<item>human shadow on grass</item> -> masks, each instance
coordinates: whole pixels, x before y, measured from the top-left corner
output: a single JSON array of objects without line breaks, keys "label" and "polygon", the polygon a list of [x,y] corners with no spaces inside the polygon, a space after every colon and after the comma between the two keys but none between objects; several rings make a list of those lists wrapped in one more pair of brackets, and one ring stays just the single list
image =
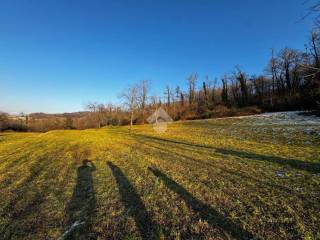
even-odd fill
[{"label": "human shadow on grass", "polygon": [[182,145],[197,148],[209,149],[216,153],[226,155],[230,155],[238,157],[251,159],[257,161],[261,161],[275,163],[284,166],[289,166],[296,169],[308,171],[312,173],[320,173],[320,163],[309,162],[296,159],[279,157],[277,156],[271,156],[248,152],[238,150],[234,150],[221,148],[216,148],[211,146],[191,143],[182,141],[166,139],[164,138],[149,136],[138,134],[135,135],[138,137],[150,141],[150,140],[158,142],[164,142],[174,144]]},{"label": "human shadow on grass", "polygon": [[111,170],[115,178],[118,185],[120,194],[121,200],[127,210],[127,213],[132,216],[135,220],[138,229],[141,235],[142,239],[147,240],[155,239],[159,239],[157,233],[157,229],[156,224],[148,213],[145,206],[142,201],[140,197],[133,186],[129,181],[120,168],[111,162],[107,162],[107,164]]},{"label": "human shadow on grass", "polygon": [[236,239],[251,239],[254,237],[251,233],[244,229],[238,224],[227,218],[210,206],[202,202],[196,198],[190,193],[182,186],[157,169],[152,167],[147,168],[157,177],[162,180],[167,187],[174,192],[178,194],[193,211],[198,213],[200,217],[208,222],[211,226],[220,228],[227,236],[225,237],[229,238],[229,236]]},{"label": "human shadow on grass", "polygon": [[67,212],[67,229],[60,239],[75,239],[79,240],[83,239],[96,239],[95,233],[93,232],[92,227],[93,221],[95,217],[96,203],[95,190],[94,190],[92,174],[96,169],[96,168],[92,161],[87,160],[83,160],[83,164],[77,169],[77,182],[74,188],[72,197],[70,201],[67,206],[66,212]]}]

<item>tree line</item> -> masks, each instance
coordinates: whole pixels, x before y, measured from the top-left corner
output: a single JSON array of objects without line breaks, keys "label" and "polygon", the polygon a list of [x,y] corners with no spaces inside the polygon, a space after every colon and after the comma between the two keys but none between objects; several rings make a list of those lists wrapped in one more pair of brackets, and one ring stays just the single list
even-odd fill
[{"label": "tree line", "polygon": [[211,79],[207,76],[202,79],[197,73],[190,74],[186,79],[185,91],[181,86],[165,86],[162,96],[150,95],[151,81],[144,80],[130,86],[119,95],[123,105],[105,104],[92,102],[86,105],[86,111],[76,114],[47,115],[40,117],[36,114],[23,115],[18,118],[12,119],[5,113],[0,113],[0,130],[45,131],[56,129],[75,129],[98,128],[108,125],[122,125],[145,124],[148,116],[160,107],[164,108],[174,120],[200,119],[218,117],[251,114],[258,113],[262,111],[311,110],[320,109],[320,25],[317,20],[314,28],[311,32],[304,51],[289,48],[285,48],[278,51],[271,50],[269,59],[263,75],[250,75],[239,67],[235,67],[234,71],[219,78]]},{"label": "tree line", "polygon": [[270,58],[265,69],[264,75],[249,75],[239,67],[235,67],[235,70],[231,74],[226,74],[219,79],[215,78],[211,80],[207,75],[204,79],[200,79],[197,73],[190,74],[186,79],[186,90],[182,90],[181,86],[178,85],[174,87],[166,85],[162,97],[154,96],[149,95],[151,85],[149,81],[144,80],[139,83],[129,86],[120,96],[124,104],[124,108],[121,108],[122,118],[117,116],[119,111],[118,107],[109,107],[107,113],[103,104],[95,104],[91,105],[91,112],[97,115],[99,126],[111,124],[144,124],[148,115],[149,115],[159,107],[163,107],[174,120],[199,119],[228,116],[251,114],[266,111],[309,110],[319,110],[320,106],[320,61],[319,57],[320,43],[320,32],[317,26],[311,32],[304,51],[288,48],[284,48],[277,52],[270,50]]}]

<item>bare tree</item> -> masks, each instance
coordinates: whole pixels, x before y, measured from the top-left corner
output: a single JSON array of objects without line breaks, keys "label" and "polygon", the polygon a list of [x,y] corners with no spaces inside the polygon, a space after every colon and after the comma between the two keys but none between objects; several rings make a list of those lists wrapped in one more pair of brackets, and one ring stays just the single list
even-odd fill
[{"label": "bare tree", "polygon": [[195,74],[191,74],[187,79],[188,80],[189,94],[189,103],[190,105],[194,103],[196,95],[196,82],[198,78],[198,74],[197,73],[193,73]]},{"label": "bare tree", "polygon": [[184,104],[185,100],[183,99],[185,99],[184,94],[181,90],[180,92],[180,105],[183,106],[184,106]]},{"label": "bare tree", "polygon": [[267,80],[264,76],[260,76],[256,77],[254,75],[251,79],[251,81],[253,85],[254,93],[257,97],[257,102],[261,105],[263,104],[264,98],[267,91]]},{"label": "bare tree", "polygon": [[272,106],[273,104],[272,94],[273,96],[275,92],[275,84],[278,80],[277,67],[277,63],[275,58],[274,57],[274,49],[272,49],[271,52],[272,55],[271,58],[269,65],[270,70],[272,77],[272,90],[271,98],[270,100]]},{"label": "bare tree", "polygon": [[139,106],[141,110],[142,118],[142,124],[146,123],[145,122],[145,111],[147,103],[149,90],[150,90],[150,86],[149,81],[145,80],[142,80],[139,85],[138,88],[138,96]]},{"label": "bare tree", "polygon": [[289,93],[290,91],[291,93],[292,85],[292,84],[290,76],[290,72],[295,56],[295,52],[292,50],[288,48],[284,48],[279,54],[280,62],[280,64],[282,68],[282,74],[284,77],[286,83],[286,87]]},{"label": "bare tree", "polygon": [[1,112],[0,110],[0,131],[5,130],[7,124],[8,118],[8,114],[4,112]]},{"label": "bare tree", "polygon": [[165,92],[164,92],[166,99],[168,108],[170,106],[172,97],[173,95],[170,87],[167,85],[165,89]]},{"label": "bare tree", "polygon": [[[314,21],[316,26],[320,26],[320,13],[319,15],[320,9],[320,1],[316,1],[318,2],[312,4],[309,8],[308,10],[309,10],[307,14],[302,18],[304,18],[310,15],[314,15],[315,13],[315,17]],[[307,0],[306,2],[308,2]]]},{"label": "bare tree", "polygon": [[247,78],[246,74],[238,67],[237,68],[237,72],[235,74],[235,79],[239,82],[240,86],[241,94],[241,105],[243,106],[247,105],[248,101],[248,93]]},{"label": "bare tree", "polygon": [[123,92],[120,97],[122,98],[123,102],[128,109],[130,113],[130,132],[132,129],[134,115],[134,113],[138,105],[138,91],[139,87],[136,85],[131,85],[124,91]]},{"label": "bare tree", "polygon": [[204,97],[204,102],[207,108],[209,108],[209,92],[208,88],[209,82],[209,78],[207,75],[204,82],[203,80],[203,87],[202,85]]},{"label": "bare tree", "polygon": [[91,112],[92,116],[98,127],[99,129],[104,124],[105,116],[105,106],[103,104],[95,102],[89,102],[86,106],[87,109]]},{"label": "bare tree", "polygon": [[311,30],[309,44],[310,48],[310,52],[313,57],[314,61],[314,64],[316,68],[320,68],[319,50],[320,46],[320,36],[319,31],[315,30],[313,30],[312,32]]},{"label": "bare tree", "polygon": [[179,86],[180,85],[177,85],[174,91],[174,95],[175,93],[174,98],[174,102],[178,102],[180,98],[180,94],[181,90]]},{"label": "bare tree", "polygon": [[216,93],[217,78],[213,79],[215,80],[210,81],[211,89],[211,99],[212,107],[213,107],[216,101],[216,96],[214,95],[216,95],[215,91]]},{"label": "bare tree", "polygon": [[221,95],[222,101],[225,105],[229,105],[228,90],[228,76],[226,75],[224,75],[221,80],[222,82],[222,90]]}]

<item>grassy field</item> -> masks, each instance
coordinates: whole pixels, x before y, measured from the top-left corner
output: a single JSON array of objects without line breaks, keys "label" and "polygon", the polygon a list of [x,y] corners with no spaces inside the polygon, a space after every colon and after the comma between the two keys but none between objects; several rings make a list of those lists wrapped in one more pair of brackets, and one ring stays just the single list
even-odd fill
[{"label": "grassy field", "polygon": [[167,133],[157,134],[150,125],[134,127],[131,134],[126,127],[110,127],[97,130],[76,130],[54,131],[43,133],[0,133],[0,239],[169,239],[320,239],[320,125],[296,124],[285,124],[271,125],[252,118],[231,118],[203,121],[178,122],[170,124]]}]

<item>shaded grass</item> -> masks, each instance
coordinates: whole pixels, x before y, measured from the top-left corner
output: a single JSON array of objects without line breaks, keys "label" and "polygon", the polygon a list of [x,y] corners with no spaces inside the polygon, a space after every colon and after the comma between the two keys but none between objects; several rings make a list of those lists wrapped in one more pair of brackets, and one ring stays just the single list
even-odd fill
[{"label": "shaded grass", "polygon": [[84,159],[82,165],[77,168],[77,182],[74,188],[71,200],[67,205],[66,211],[67,217],[67,221],[66,223],[68,227],[62,238],[63,239],[97,239],[92,228],[93,219],[95,218],[96,198],[93,183],[92,174],[96,169],[95,165],[90,160]]},{"label": "shaded grass", "polygon": [[278,164],[284,166],[289,166],[300,170],[304,170],[308,171],[312,173],[320,173],[320,163],[314,162],[305,162],[300,160],[287,158],[283,158],[275,156],[269,156],[253,153],[241,151],[226,149],[216,149],[217,152],[226,155],[230,155],[235,156],[241,158],[247,158],[253,160],[260,161],[264,161]]},{"label": "shaded grass", "polygon": [[301,169],[315,173],[320,173],[320,162],[313,162],[307,161],[307,162],[295,159],[291,159],[274,156],[270,156],[248,152],[229,149],[218,148],[210,146],[195,144],[187,142],[167,139],[158,137],[142,135],[137,135],[138,138],[143,138],[147,141],[150,140],[154,141],[167,142],[180,145],[184,145],[189,147],[202,148],[206,148],[221,154],[226,155],[230,155],[241,158],[246,158],[259,161],[263,161],[275,163],[285,166],[290,166],[294,168]]},{"label": "shaded grass", "polygon": [[137,225],[137,227],[141,235],[142,239],[157,239],[156,227],[156,223],[152,221],[152,220],[143,203],[136,191],[132,185],[123,173],[120,168],[115,165],[111,162],[106,163],[110,168],[116,180],[119,187],[119,191],[121,196],[121,200],[126,208],[127,210],[127,214],[133,216]]},{"label": "shaded grass", "polygon": [[182,186],[177,183],[171,179],[165,174],[155,168],[148,168],[154,175],[162,180],[166,185],[170,189],[178,194],[186,203],[190,208],[199,213],[201,218],[206,220],[210,225],[214,225],[218,226],[227,237],[237,238],[238,239],[242,238],[249,239],[253,238],[253,235],[243,229],[238,225],[229,220],[224,217],[214,209],[195,198]]}]

